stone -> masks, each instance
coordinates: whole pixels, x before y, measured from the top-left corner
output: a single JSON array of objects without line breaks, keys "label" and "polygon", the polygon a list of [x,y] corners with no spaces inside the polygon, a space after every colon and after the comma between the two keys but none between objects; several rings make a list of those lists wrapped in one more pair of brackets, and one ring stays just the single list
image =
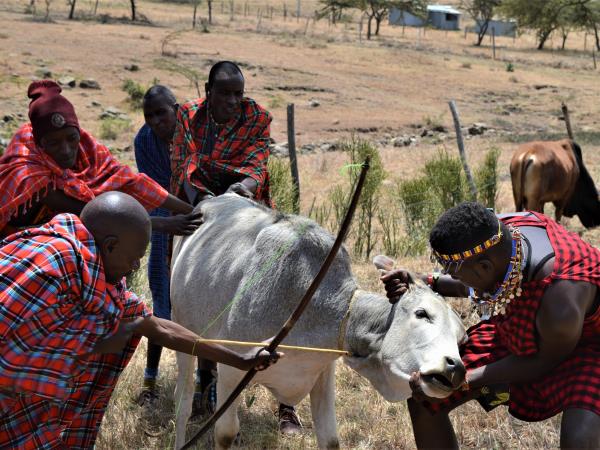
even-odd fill
[{"label": "stone", "polygon": [[311,99],[309,102],[309,106],[315,108],[320,106],[320,102],[314,99]]},{"label": "stone", "polygon": [[340,120],[339,119],[335,119],[332,123],[334,124],[332,125],[336,125],[340,124]]},{"label": "stone", "polygon": [[140,67],[136,64],[128,64],[124,66],[124,69],[133,72],[135,72],[140,70]]},{"label": "stone", "polygon": [[89,78],[91,79],[84,79],[79,82],[79,86],[80,88],[89,89],[101,89],[99,84],[96,80]]},{"label": "stone", "polygon": [[403,135],[392,139],[391,142],[394,147],[403,147],[410,146],[413,142],[413,138],[407,135]]},{"label": "stone", "polygon": [[66,87],[72,88],[76,87],[76,79],[70,76],[63,76],[57,80],[59,85]]},{"label": "stone", "polygon": [[288,143],[286,142],[278,144],[271,144],[270,147],[270,154],[274,156],[289,156]]},{"label": "stone", "polygon": [[439,133],[445,133],[447,132],[447,128],[445,126],[441,125],[434,125],[431,129],[431,131]]},{"label": "stone", "polygon": [[52,78],[52,73],[49,69],[44,67],[40,67],[40,68],[36,70],[35,74],[36,76],[44,79],[48,79]]},{"label": "stone", "polygon": [[91,102],[91,106],[96,107],[100,107],[102,106],[100,102],[94,100]]},{"label": "stone", "polygon": [[113,106],[108,106],[100,115],[100,119],[113,118],[119,118],[124,120],[128,120],[129,118],[126,113],[123,112]]},{"label": "stone", "polygon": [[475,123],[469,127],[468,130],[468,134],[472,136],[479,135],[483,135],[486,130],[488,130],[488,128],[486,124],[482,123]]},{"label": "stone", "polygon": [[15,119],[15,117],[11,114],[5,114],[2,119],[5,123],[14,121]]}]

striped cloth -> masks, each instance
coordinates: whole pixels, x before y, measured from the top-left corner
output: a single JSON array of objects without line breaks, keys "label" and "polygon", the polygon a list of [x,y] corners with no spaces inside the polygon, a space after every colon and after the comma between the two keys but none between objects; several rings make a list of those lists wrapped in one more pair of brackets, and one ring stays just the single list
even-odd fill
[{"label": "striped cloth", "polygon": [[[33,139],[31,124],[24,125],[16,132],[4,154],[0,159],[0,230],[5,227],[12,217],[16,216],[20,208],[25,210],[31,207],[39,197],[49,190],[54,189],[62,190],[68,196],[86,203],[104,192],[116,190],[132,195],[149,211],[163,204],[168,195],[167,191],[145,175],[135,173],[130,167],[120,164],[111,154],[107,147],[99,143],[88,133],[82,129],[78,155],[74,169],[62,169],[41,149],[36,146]],[[49,211],[45,220],[49,220],[53,214]]]},{"label": "striped cloth", "polygon": [[[569,232],[551,219],[539,213],[531,213],[537,217],[509,216],[500,220],[517,228],[523,226],[545,228],[555,253],[555,261],[552,273],[544,279],[522,283],[522,295],[507,306],[506,314],[495,316],[468,329],[469,340],[461,349],[462,358],[467,370],[487,365],[511,354],[522,356],[534,355],[538,350],[536,324],[536,315],[546,288],[555,280],[569,280],[585,282],[600,286],[600,250],[583,241],[577,234]],[[584,409],[600,415],[600,307],[594,313],[585,319],[580,340],[569,357],[541,378],[530,382],[510,384],[509,413],[524,421],[538,421],[546,419],[570,408]],[[429,405],[432,411],[444,409],[467,396],[465,392],[457,392],[442,402]]]},{"label": "striped cloth", "polygon": [[42,227],[29,229],[10,236],[0,243],[0,448],[23,449],[92,449],[105,410],[119,375],[131,357],[139,341],[139,337],[133,337],[123,353],[105,354],[90,354],[97,342],[115,332],[121,320],[131,320],[151,314],[136,296],[126,291],[123,284],[113,286],[106,283],[100,257],[92,236],[74,214],[60,214]]},{"label": "striped cloth", "polygon": [[182,197],[184,181],[189,182],[202,194],[222,195],[230,185],[247,177],[254,179],[257,183],[256,199],[270,205],[269,182],[267,163],[269,152],[271,115],[252,99],[244,98],[241,103],[241,111],[239,117],[228,123],[215,135],[205,99],[194,100],[180,107],[177,116],[177,124],[173,144],[171,193]]},{"label": "striped cloth", "polygon": [[[153,305],[153,314],[157,317],[170,320],[170,283],[169,260],[169,236],[164,233],[152,231],[151,248],[148,265],[148,276]],[[169,188],[171,174],[169,145],[160,140],[153,132],[149,126],[145,124],[139,131],[134,140],[135,157],[138,171],[148,176],[159,184],[165,189]],[[150,212],[150,216],[167,217],[171,214],[160,207]]]}]

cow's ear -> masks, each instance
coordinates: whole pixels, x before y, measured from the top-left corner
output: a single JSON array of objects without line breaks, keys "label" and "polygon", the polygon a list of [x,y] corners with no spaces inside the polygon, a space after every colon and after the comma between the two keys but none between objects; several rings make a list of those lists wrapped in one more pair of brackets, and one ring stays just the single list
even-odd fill
[{"label": "cow's ear", "polygon": [[395,265],[395,261],[389,257],[384,255],[378,255],[373,258],[373,263],[377,269],[378,269],[382,271],[388,271],[393,270],[393,269]]}]

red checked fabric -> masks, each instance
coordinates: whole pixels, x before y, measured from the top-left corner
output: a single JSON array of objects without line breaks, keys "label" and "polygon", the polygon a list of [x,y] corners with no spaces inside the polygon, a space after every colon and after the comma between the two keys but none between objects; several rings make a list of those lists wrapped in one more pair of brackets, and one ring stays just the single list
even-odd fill
[{"label": "red checked fabric", "polygon": [[222,194],[229,186],[218,186],[219,177],[224,174],[231,175],[238,174],[253,178],[257,183],[256,199],[265,203],[270,204],[267,162],[269,155],[270,129],[271,115],[250,98],[243,98],[241,106],[241,113],[239,118],[224,126],[218,134],[214,148],[208,155],[202,151],[208,147],[209,117],[205,99],[198,99],[185,104],[179,108],[171,158],[172,164],[172,177],[171,192],[178,196],[182,194],[185,179],[202,193]]},{"label": "red checked fabric", "polygon": [[139,337],[133,337],[121,354],[90,354],[97,342],[113,333],[121,322],[152,314],[135,295],[127,292],[122,284],[116,287],[105,283],[100,257],[91,235],[76,216],[63,213],[44,226],[12,235],[0,243],[0,448],[23,449],[92,449],[105,410],[120,373],[126,366],[139,341]]},{"label": "red checked fabric", "polygon": [[[523,294],[509,305],[504,316],[495,316],[468,329],[469,340],[460,350],[467,370],[489,364],[511,354],[523,356],[535,354],[537,350],[535,317],[546,287],[555,280],[568,280],[588,282],[600,286],[600,251],[580,239],[577,234],[569,232],[552,220],[541,214],[534,213],[538,219],[516,216],[502,219],[504,223],[517,227],[534,226],[545,228],[555,252],[555,261],[552,273],[542,280],[522,283]],[[547,419],[566,409],[577,408],[592,411],[600,415],[600,308],[585,320],[580,340],[570,357],[545,376],[532,382],[510,384],[509,412],[517,418],[528,421],[537,421]],[[429,406],[435,411],[447,407],[465,396],[463,392],[457,392],[444,402]]]},{"label": "red checked fabric", "polygon": [[[62,169],[42,150],[35,145],[30,124],[25,124],[16,132],[4,154],[0,159],[0,230],[17,214],[19,206],[27,208],[35,199],[50,189],[60,189],[68,196],[87,203],[101,193],[116,190],[132,195],[149,211],[163,204],[169,193],[146,175],[135,173],[130,167],[120,164],[111,154],[107,147],[99,143],[88,133],[82,129],[78,156],[74,169]],[[46,220],[50,219],[54,214],[50,213]]]}]

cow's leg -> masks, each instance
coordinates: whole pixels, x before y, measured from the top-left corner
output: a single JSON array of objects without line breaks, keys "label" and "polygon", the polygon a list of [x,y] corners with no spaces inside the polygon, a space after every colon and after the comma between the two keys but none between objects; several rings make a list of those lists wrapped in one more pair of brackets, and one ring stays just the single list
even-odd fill
[{"label": "cow's leg", "polygon": [[[238,407],[241,401],[241,397],[239,396],[216,423],[214,435],[215,439],[215,448],[219,450],[230,448],[236,438],[239,428]],[[226,365],[218,364],[217,397],[217,408],[220,408],[223,403],[234,389],[240,380],[240,372],[232,369]]]},{"label": "cow's leg", "polygon": [[565,204],[562,202],[553,202],[555,207],[555,218],[557,223],[560,223],[561,219],[563,215]]},{"label": "cow's leg", "polygon": [[175,448],[180,449],[185,443],[186,426],[191,413],[194,390],[194,382],[193,378],[195,357],[177,351],[178,377],[175,392],[176,424],[176,435]]},{"label": "cow's leg", "polygon": [[312,419],[316,435],[319,448],[335,449],[339,448],[339,440],[337,430],[335,403],[335,361],[328,365],[326,369],[320,374],[310,393]]}]

